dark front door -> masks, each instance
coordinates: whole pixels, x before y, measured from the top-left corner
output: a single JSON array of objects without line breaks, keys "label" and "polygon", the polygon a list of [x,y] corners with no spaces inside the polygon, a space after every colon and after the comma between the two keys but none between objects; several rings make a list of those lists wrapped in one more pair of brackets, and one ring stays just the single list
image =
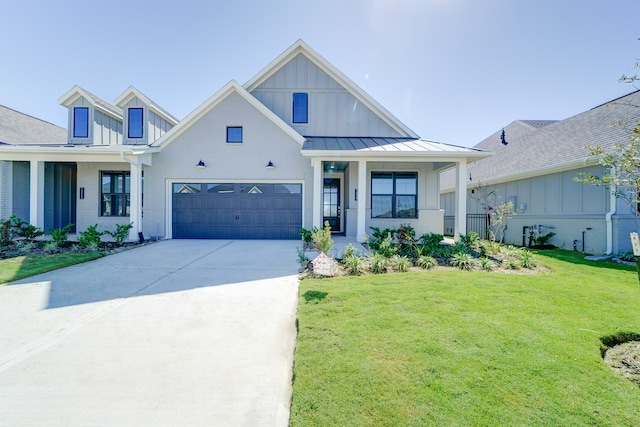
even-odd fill
[{"label": "dark front door", "polygon": [[340,179],[334,178],[324,178],[323,197],[323,224],[328,221],[333,232],[341,232],[341,213],[340,190]]}]

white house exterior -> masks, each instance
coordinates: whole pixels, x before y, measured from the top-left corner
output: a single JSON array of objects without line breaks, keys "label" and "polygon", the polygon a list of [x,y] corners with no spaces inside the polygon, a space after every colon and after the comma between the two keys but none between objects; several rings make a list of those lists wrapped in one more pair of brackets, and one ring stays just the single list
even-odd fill
[{"label": "white house exterior", "polygon": [[[29,182],[28,221],[48,231],[74,221],[79,232],[94,224],[113,229],[115,224],[133,222],[132,239],[142,233],[147,238],[299,238],[298,230],[330,222],[333,230],[363,241],[370,226],[386,227],[412,223],[418,233],[443,232],[443,215],[439,195],[439,173],[443,168],[456,167],[455,193],[462,196],[456,210],[459,218],[465,218],[466,163],[489,156],[489,152],[423,140],[300,39],[244,85],[230,81],[180,122],[132,86],[127,89],[111,105],[76,85],[58,101],[69,110],[68,138],[64,144],[36,145],[0,145],[0,159],[29,166],[13,179]],[[50,168],[61,168],[64,173],[50,197],[44,196],[45,183],[54,179]],[[0,194],[7,205],[13,201],[4,188],[12,184],[3,182]],[[49,212],[57,210],[69,213],[52,219]],[[465,232],[464,220],[454,225],[461,234]]]},{"label": "white house exterior", "polygon": [[[494,155],[468,165],[468,186],[467,203],[469,215],[485,213],[479,197],[483,190],[496,190],[498,198],[492,201],[493,206],[509,201],[513,202],[517,215],[508,221],[505,242],[527,246],[530,231],[535,230],[538,235],[555,232],[550,243],[562,248],[594,254],[614,254],[631,249],[629,233],[636,228],[637,212],[620,199],[616,199],[608,188],[578,183],[573,179],[583,172],[601,176],[605,169],[598,165],[596,160],[588,156],[587,146],[601,146],[610,151],[615,144],[626,144],[631,141],[633,128],[640,122],[640,91],[632,93],[566,119],[558,121],[538,120],[516,120],[504,128],[504,139],[500,130],[474,147],[492,151]],[[441,203],[448,217],[456,215],[453,173],[448,170],[441,178]],[[445,232],[452,233],[452,227],[446,227]]]}]

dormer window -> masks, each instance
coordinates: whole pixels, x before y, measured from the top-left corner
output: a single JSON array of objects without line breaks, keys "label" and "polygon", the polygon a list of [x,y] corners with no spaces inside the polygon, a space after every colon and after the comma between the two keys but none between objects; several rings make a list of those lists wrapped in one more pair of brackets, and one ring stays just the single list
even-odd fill
[{"label": "dormer window", "polygon": [[88,138],[89,122],[89,112],[87,107],[74,107],[73,110],[73,138]]},{"label": "dormer window", "polygon": [[293,123],[308,123],[308,93],[293,93]]},{"label": "dormer window", "polygon": [[143,138],[143,108],[128,108],[128,138]]}]

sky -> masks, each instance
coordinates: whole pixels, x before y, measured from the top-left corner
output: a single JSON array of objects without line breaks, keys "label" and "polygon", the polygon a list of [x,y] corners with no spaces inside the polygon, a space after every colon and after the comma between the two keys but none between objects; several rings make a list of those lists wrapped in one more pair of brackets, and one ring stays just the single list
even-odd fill
[{"label": "sky", "polygon": [[640,0],[259,0],[210,1],[112,0],[105,2],[58,0],[3,0],[0,16],[0,104],[61,126],[67,126],[67,111],[56,101],[76,84],[110,103],[131,84],[177,118],[182,119],[233,78],[242,85],[300,38],[424,139],[471,147],[515,120],[557,120],[567,118],[635,90],[633,86],[618,82],[620,75],[640,73],[634,66],[640,55]]}]

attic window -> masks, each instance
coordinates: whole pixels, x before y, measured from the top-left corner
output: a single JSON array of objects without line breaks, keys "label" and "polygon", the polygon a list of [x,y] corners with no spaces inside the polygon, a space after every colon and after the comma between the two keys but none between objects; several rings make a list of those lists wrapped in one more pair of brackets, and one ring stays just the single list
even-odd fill
[{"label": "attic window", "polygon": [[308,123],[308,93],[293,93],[293,123]]},{"label": "attic window", "polygon": [[228,128],[227,126],[227,137],[226,139],[227,143],[242,143],[243,141],[243,128],[238,126],[232,126],[234,127],[229,126]]},{"label": "attic window", "polygon": [[88,138],[89,121],[88,118],[88,107],[75,107],[73,110],[73,138]]},{"label": "attic window", "polygon": [[128,138],[143,138],[143,108],[128,108]]}]

